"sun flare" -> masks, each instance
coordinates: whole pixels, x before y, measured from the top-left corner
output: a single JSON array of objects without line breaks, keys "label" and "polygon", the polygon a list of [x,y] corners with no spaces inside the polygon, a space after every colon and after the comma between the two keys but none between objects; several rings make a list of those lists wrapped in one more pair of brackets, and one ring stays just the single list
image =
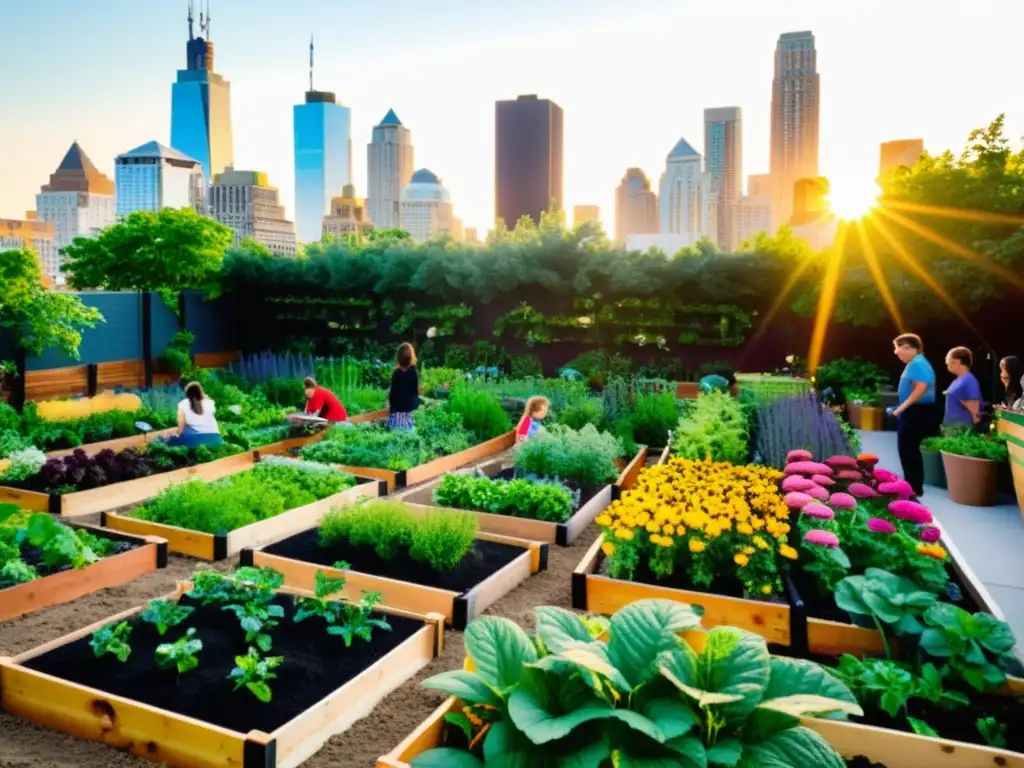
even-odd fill
[{"label": "sun flare", "polygon": [[880,192],[878,185],[872,180],[856,179],[846,179],[830,180],[830,192],[828,197],[831,209],[839,218],[849,221],[855,221],[861,219],[876,206]]}]

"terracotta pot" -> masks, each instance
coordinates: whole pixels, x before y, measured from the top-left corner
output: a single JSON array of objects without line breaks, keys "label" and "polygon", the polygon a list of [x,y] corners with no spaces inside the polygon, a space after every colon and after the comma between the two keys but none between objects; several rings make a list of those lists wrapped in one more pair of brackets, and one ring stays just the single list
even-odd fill
[{"label": "terracotta pot", "polygon": [[949,496],[951,500],[962,505],[979,507],[994,506],[997,500],[997,479],[999,462],[941,452],[947,480]]},{"label": "terracotta pot", "polygon": [[847,403],[846,407],[847,419],[852,427],[859,429],[861,425],[861,406],[854,403]]},{"label": "terracotta pot", "polygon": [[931,485],[943,489],[947,488],[947,480],[942,456],[939,451],[921,449],[924,467],[924,484]]},{"label": "terracotta pot", "polygon": [[884,412],[882,408],[859,405],[860,419],[860,429],[868,431],[882,431],[883,427],[883,418]]},{"label": "terracotta pot", "polygon": [[677,382],[676,399],[694,399],[698,397],[700,393],[698,382]]}]

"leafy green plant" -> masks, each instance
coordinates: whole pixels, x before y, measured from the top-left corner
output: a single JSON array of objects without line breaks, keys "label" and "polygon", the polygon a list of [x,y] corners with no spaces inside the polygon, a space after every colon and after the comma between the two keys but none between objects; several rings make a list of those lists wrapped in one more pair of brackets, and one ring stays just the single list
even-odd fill
[{"label": "leafy green plant", "polygon": [[[899,635],[919,636],[925,630],[920,617],[935,604],[937,599],[934,593],[922,590],[910,579],[890,573],[878,568],[867,568],[863,575],[848,576],[839,582],[835,597],[836,606],[852,614],[872,617],[885,642],[885,626],[890,626]],[[892,657],[887,648],[887,657]]]},{"label": "leafy green plant", "polygon": [[886,659],[859,659],[847,654],[840,657],[838,667],[832,672],[848,686],[862,704],[876,706],[893,718],[900,716],[910,719],[907,713],[907,702],[912,698],[926,699],[946,709],[953,709],[971,704],[970,699],[958,691],[945,689],[941,672],[932,664],[923,665],[918,676],[911,665]]},{"label": "leafy green plant", "polygon": [[920,649],[931,656],[942,660],[969,685],[980,692],[993,691],[1005,683],[1007,668],[1012,668],[1015,662],[1014,654],[1015,638],[1008,624],[987,613],[980,612],[973,614],[950,603],[936,602],[923,614],[926,627],[920,635]]},{"label": "leafy green plant", "polygon": [[194,367],[191,351],[195,338],[194,334],[186,330],[179,330],[172,337],[163,353],[162,358],[169,368],[175,373],[182,376],[188,375]]},{"label": "leafy green plant", "polygon": [[872,395],[891,381],[891,375],[879,366],[859,358],[837,358],[820,364],[815,372],[814,382],[818,393],[830,388],[840,398],[850,401],[859,396]]},{"label": "leafy green plant", "polygon": [[283,606],[258,600],[254,600],[241,604],[231,604],[223,606],[222,610],[230,612],[239,620],[240,626],[245,632],[245,642],[250,645],[254,645],[265,653],[270,651],[273,643],[270,631],[276,628],[285,614]]},{"label": "leafy green plant", "polygon": [[418,520],[412,531],[412,538],[408,554],[415,560],[426,563],[432,570],[441,572],[450,571],[456,568],[473,546],[478,528],[478,519],[472,514],[451,510],[437,509],[428,512]]},{"label": "leafy green plant", "polygon": [[1002,748],[1006,747],[1006,740],[1005,735],[1008,727],[991,716],[977,719],[976,724],[979,733],[988,745],[993,747]]},{"label": "leafy green plant", "polygon": [[958,434],[933,438],[929,440],[929,448],[956,455],[998,462],[1005,462],[1008,458],[1008,450],[1006,444],[1005,437],[999,434],[983,435],[968,431],[964,431]]},{"label": "leafy green plant", "polygon": [[506,480],[472,476],[468,474],[450,474],[445,476],[434,491],[433,502],[440,506],[554,522],[566,522],[577,505],[577,495],[561,484],[523,479]]},{"label": "leafy green plant", "polygon": [[483,442],[492,439],[508,432],[512,429],[511,421],[496,397],[469,384],[460,383],[452,386],[446,408],[452,413],[460,415],[464,425],[474,436],[477,442]]},{"label": "leafy green plant", "polygon": [[205,606],[222,606],[230,604],[244,604],[250,602],[271,602],[274,598],[275,592],[284,582],[284,575],[271,568],[261,568],[246,566],[235,570],[233,574],[226,574],[210,571],[197,571],[192,578],[193,585],[187,594]]},{"label": "leafy green plant", "polygon": [[517,446],[514,459],[516,469],[526,474],[569,481],[581,485],[595,486],[610,482],[617,478],[618,472],[615,462],[622,452],[621,444],[610,434],[600,432],[590,424],[577,431],[559,425],[555,425]]},{"label": "leafy green plant", "polygon": [[120,662],[126,662],[131,652],[129,641],[132,631],[132,627],[126,620],[119,623],[108,625],[94,632],[91,637],[90,644],[95,657],[99,658],[107,654],[113,655]]},{"label": "leafy green plant", "polygon": [[399,500],[374,499],[364,500],[330,512],[321,519],[318,535],[320,544],[324,548],[335,542],[346,541],[354,546],[372,547],[379,558],[386,561],[392,560],[401,552],[406,551],[411,544],[416,520],[405,504]]},{"label": "leafy green plant", "polygon": [[669,431],[674,429],[679,420],[679,410],[674,394],[670,392],[637,394],[633,416],[634,434],[637,443],[653,447],[661,447],[667,444]]},{"label": "leafy green plant", "polygon": [[[317,571],[314,580],[314,597],[302,597],[296,598],[297,609],[293,617],[295,623],[301,622],[308,618],[317,617],[321,618],[329,625],[337,623],[343,611],[342,604],[328,599],[332,595],[341,592],[345,585],[346,581],[345,577],[331,577],[322,571]],[[334,563],[333,567],[340,570],[347,570],[349,566],[346,562],[341,561]]]},{"label": "leafy green plant", "polygon": [[[344,577],[330,578],[323,571],[318,571],[315,576],[315,590],[313,598],[298,598],[296,602],[298,609],[293,619],[296,623],[315,616],[323,619],[327,626],[328,634],[341,636],[347,648],[351,646],[353,640],[357,638],[370,642],[374,628],[390,631],[391,627],[387,620],[372,616],[374,606],[380,603],[382,597],[380,593],[366,592],[358,603],[328,599],[330,595],[340,592],[344,587],[346,581]],[[348,568],[348,563],[338,562],[333,567],[343,570]]]},{"label": "leafy green plant", "polygon": [[538,357],[531,355],[511,355],[509,358],[510,371],[512,378],[516,379],[535,378],[539,378],[543,375],[541,363]]},{"label": "leafy green plant", "polygon": [[190,606],[183,606],[175,602],[165,599],[152,600],[139,617],[144,621],[155,626],[159,635],[163,636],[168,630],[180,624],[196,610]]},{"label": "leafy green plant", "polygon": [[234,690],[238,690],[244,686],[248,690],[260,701],[268,704],[272,698],[272,692],[269,682],[278,676],[273,672],[284,660],[283,656],[269,657],[261,657],[259,652],[256,648],[250,647],[245,655],[235,656],[235,666],[227,678],[234,680]]},{"label": "leafy green plant", "polygon": [[749,453],[749,441],[748,424],[739,402],[727,394],[718,391],[700,395],[690,412],[679,419],[673,439],[672,451],[674,456],[694,460],[728,461],[737,464],[746,463]]},{"label": "leafy green plant", "polygon": [[179,675],[198,667],[198,659],[196,655],[203,649],[202,641],[195,637],[196,632],[195,628],[189,628],[185,634],[172,643],[162,643],[156,647],[155,656],[158,666],[162,668],[174,668]]},{"label": "leafy green plant", "polygon": [[373,616],[373,608],[381,602],[382,596],[379,592],[365,592],[358,603],[347,602],[342,604],[343,614],[341,621],[328,627],[328,634],[341,636],[346,646],[350,647],[354,639],[358,638],[367,642],[371,641],[373,629],[378,629],[390,631],[391,627],[386,619]]}]

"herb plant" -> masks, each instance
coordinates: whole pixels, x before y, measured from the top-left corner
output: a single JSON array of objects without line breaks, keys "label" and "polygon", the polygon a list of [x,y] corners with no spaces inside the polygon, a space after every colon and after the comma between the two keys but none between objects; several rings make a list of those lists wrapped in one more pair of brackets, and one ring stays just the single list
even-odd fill
[{"label": "herb plant", "polygon": [[247,566],[238,568],[231,574],[225,574],[209,571],[199,571],[192,576],[193,586],[188,593],[189,597],[199,601],[204,605],[224,606],[230,604],[244,604],[250,602],[269,602],[273,600],[276,591],[284,582],[284,575],[270,568],[260,568]]},{"label": "herb plant", "polygon": [[203,649],[202,641],[195,637],[196,632],[195,628],[189,628],[185,634],[172,643],[165,643],[158,645],[155,651],[155,657],[158,665],[162,668],[174,668],[179,675],[198,667],[198,659],[196,655]]},{"label": "herb plant", "polygon": [[107,654],[113,655],[120,662],[126,662],[131,652],[129,641],[132,631],[132,627],[126,620],[119,623],[108,625],[93,633],[89,642],[95,657],[99,658]]},{"label": "herb plant", "polygon": [[673,438],[672,452],[674,456],[694,460],[725,461],[741,465],[747,461],[749,453],[749,428],[740,403],[729,395],[721,392],[710,392],[699,396],[690,412],[679,419]]},{"label": "herb plant", "polygon": [[234,689],[238,690],[244,686],[260,701],[268,704],[272,698],[272,692],[269,682],[278,676],[273,672],[284,660],[283,656],[269,657],[262,657],[257,649],[250,647],[246,655],[235,656],[235,666],[227,678],[234,680]]},{"label": "herb plant", "polygon": [[175,602],[164,599],[152,600],[140,617],[144,621],[155,626],[159,635],[163,636],[168,630],[180,624],[196,610],[190,606],[183,606]]},{"label": "herb plant", "polygon": [[601,433],[593,425],[586,425],[577,432],[560,425],[554,425],[517,446],[514,459],[516,469],[525,474],[571,482],[583,486],[595,486],[614,481],[618,474],[615,462],[623,451],[619,441],[609,433]]},{"label": "herb plant", "polygon": [[450,571],[456,568],[473,546],[478,528],[478,520],[474,515],[452,510],[436,509],[428,512],[418,520],[412,531],[412,539],[408,554],[415,560],[426,563],[434,571]]},{"label": "herb plant", "polygon": [[[391,627],[386,619],[373,617],[371,609],[381,601],[381,594],[373,592],[366,592],[357,604],[346,601],[329,600],[328,597],[341,591],[345,584],[345,577],[330,578],[323,571],[318,571],[315,576],[315,589],[313,598],[300,598],[296,600],[297,608],[293,621],[298,622],[315,616],[325,620],[328,634],[341,636],[349,648],[356,637],[370,641],[374,628],[390,631]],[[333,567],[344,570],[348,568],[348,563],[340,562]]]},{"label": "herb plant", "polygon": [[976,722],[976,726],[985,743],[992,747],[1001,748],[1006,747],[1006,740],[1005,735],[1007,730],[1007,726],[992,717],[979,718]]},{"label": "herb plant", "polygon": [[506,480],[477,477],[467,474],[447,474],[435,490],[433,496],[434,503],[441,506],[554,522],[564,522],[568,520],[576,506],[573,492],[558,483],[536,482],[525,479]]}]

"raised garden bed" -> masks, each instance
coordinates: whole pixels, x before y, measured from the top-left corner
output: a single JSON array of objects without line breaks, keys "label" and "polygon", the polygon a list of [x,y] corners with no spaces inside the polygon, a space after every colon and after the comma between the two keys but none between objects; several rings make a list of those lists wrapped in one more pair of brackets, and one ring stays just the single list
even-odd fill
[{"label": "raised garden bed", "polygon": [[639,474],[645,466],[648,456],[649,450],[647,446],[638,446],[638,450],[634,457],[627,463],[623,467],[621,472],[615,484],[620,490],[627,490],[633,487],[636,483]]},{"label": "raised garden bed", "polygon": [[[183,673],[161,668],[155,661],[154,648],[164,640],[153,626],[138,619],[147,605],[126,611],[11,659],[0,660],[0,704],[10,714],[71,735],[126,750],[150,761],[188,768],[289,768],[302,764],[330,738],[369,713],[378,702],[437,656],[443,644],[443,620],[438,616],[418,617],[378,606],[374,611],[389,622],[391,630],[374,629],[370,641],[356,638],[347,649],[341,638],[327,633],[320,618],[294,623],[291,595],[302,594],[287,588],[278,589],[273,602],[286,612],[273,632],[272,654],[283,658],[272,684],[272,698],[265,704],[243,686],[236,691],[227,674],[248,645],[236,617],[216,606],[203,606],[185,595],[192,585],[182,584],[164,600],[196,608],[186,622],[197,630],[203,646],[197,654],[198,666]],[[108,654],[97,658],[90,646],[90,634],[122,622],[129,622],[131,651],[125,663]]]},{"label": "raised garden bed", "polygon": [[[259,448],[260,456],[288,454],[310,444],[318,442],[324,438],[326,431],[322,430],[312,434],[290,438],[263,446]],[[388,418],[389,412],[386,409],[350,416],[349,422],[355,424],[377,422]]]},{"label": "raised garden bed", "polygon": [[[96,561],[76,567],[70,564],[46,566],[42,564],[42,552],[40,547],[22,548],[24,562],[34,567],[40,577],[0,590],[0,622],[45,608],[72,601],[87,594],[126,583],[138,577],[167,565],[168,545],[166,540],[153,536],[136,536],[109,531],[93,526],[74,523],[58,524],[76,532],[81,531],[115,544],[110,553]],[[81,552],[77,545],[70,548],[79,556]],[[54,532],[59,535],[61,528],[55,528]]]},{"label": "raised garden bed", "polygon": [[132,534],[158,536],[167,540],[171,552],[210,561],[218,561],[234,555],[249,547],[257,547],[313,526],[333,508],[345,505],[361,498],[372,498],[385,495],[387,490],[383,481],[357,478],[357,484],[331,496],[224,533],[210,533],[133,517],[132,514],[102,513],[102,525],[107,528]]},{"label": "raised garden bed", "polygon": [[148,434],[142,434],[87,444],[73,448],[54,450],[46,453],[47,458],[62,458],[72,454],[77,450],[82,450],[91,456],[96,454],[103,450],[112,450],[116,452],[130,448],[139,448],[156,439],[177,435],[177,428],[169,428],[163,430],[155,431]]},{"label": "raised garden bed", "polygon": [[255,451],[246,451],[210,462],[90,489],[65,494],[36,492],[9,487],[0,487],[0,503],[9,502],[33,511],[47,512],[63,516],[79,516],[103,512],[137,503],[153,497],[170,486],[193,479],[214,480],[252,468],[260,454]]},{"label": "raised garden bed", "polygon": [[[311,528],[264,546],[244,549],[241,554],[241,564],[272,568],[284,575],[286,584],[301,589],[312,589],[318,570],[332,576],[344,575],[346,582],[344,596],[356,598],[364,591],[381,592],[385,606],[417,613],[439,613],[456,629],[463,629],[470,620],[533,575],[547,568],[548,544],[481,531],[477,532],[472,547],[453,570],[441,572],[404,554],[385,561],[370,547],[353,545],[343,541],[321,547],[318,528]],[[437,510],[407,503],[408,512],[420,519]],[[331,565],[340,561],[347,563],[350,568],[341,571]]]}]

